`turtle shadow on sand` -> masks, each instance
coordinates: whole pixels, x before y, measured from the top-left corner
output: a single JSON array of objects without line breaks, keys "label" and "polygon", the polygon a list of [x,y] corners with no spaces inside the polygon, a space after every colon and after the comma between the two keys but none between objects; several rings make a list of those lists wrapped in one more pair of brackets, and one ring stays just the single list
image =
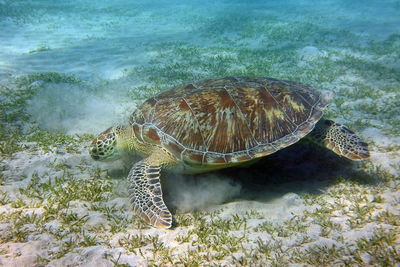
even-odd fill
[{"label": "turtle shadow on sand", "polygon": [[[323,149],[310,143],[304,143],[300,142],[268,156],[247,167],[233,167],[213,172],[212,175],[223,181],[225,179],[227,184],[231,183],[239,186],[240,190],[231,197],[226,199],[225,202],[229,202],[239,200],[251,200],[263,202],[269,202],[279,198],[289,193],[302,194],[321,194],[328,186],[336,181],[340,178],[364,184],[373,184],[377,182],[370,175],[357,167],[359,162],[352,161],[343,157],[339,157],[331,151]],[[171,193],[175,193],[180,188],[172,188],[181,185],[183,190],[187,189],[182,185],[182,181],[196,185],[202,183],[202,179],[208,179],[210,174],[187,175],[177,178],[176,174],[167,172],[164,176],[163,186],[166,203],[174,210],[179,209],[175,204],[174,197]],[[224,194],[223,190],[213,189],[216,194]],[[193,207],[193,211],[198,210]]]}]

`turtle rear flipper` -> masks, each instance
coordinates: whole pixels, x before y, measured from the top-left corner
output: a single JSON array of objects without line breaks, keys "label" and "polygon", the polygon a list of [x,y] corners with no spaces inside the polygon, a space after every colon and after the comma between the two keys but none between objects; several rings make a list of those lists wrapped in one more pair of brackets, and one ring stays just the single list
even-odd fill
[{"label": "turtle rear flipper", "polygon": [[313,131],[309,134],[309,138],[314,142],[319,144],[331,150],[337,154],[343,156],[352,160],[359,160],[371,157],[370,156],[368,145],[364,141],[348,128],[345,126],[334,122],[330,120],[320,120],[316,125]]},{"label": "turtle rear flipper", "polygon": [[172,223],[172,215],[164,203],[162,193],[160,181],[160,173],[161,167],[159,163],[152,161],[150,157],[137,162],[132,168],[128,176],[130,197],[135,212],[145,221],[152,226],[160,228],[170,228]]}]

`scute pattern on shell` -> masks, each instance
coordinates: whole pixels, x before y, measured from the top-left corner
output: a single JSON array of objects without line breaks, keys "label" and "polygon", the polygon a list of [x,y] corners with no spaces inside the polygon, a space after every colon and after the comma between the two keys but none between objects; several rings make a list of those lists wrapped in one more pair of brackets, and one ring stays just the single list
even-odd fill
[{"label": "scute pattern on shell", "polygon": [[265,78],[228,77],[219,79],[210,79],[175,87],[147,100],[132,114],[130,122],[134,127],[136,134],[145,142],[162,145],[183,161],[195,164],[220,164],[245,161],[258,157],[267,155],[296,142],[312,130],[315,124],[322,117],[322,110],[327,104],[327,99],[309,86],[294,82]]}]

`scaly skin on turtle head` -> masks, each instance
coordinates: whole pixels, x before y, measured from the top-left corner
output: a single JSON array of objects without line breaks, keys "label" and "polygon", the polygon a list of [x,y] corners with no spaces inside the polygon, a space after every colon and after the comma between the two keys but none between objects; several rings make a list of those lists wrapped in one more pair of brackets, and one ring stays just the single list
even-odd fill
[{"label": "scaly skin on turtle head", "polygon": [[95,139],[92,142],[89,149],[89,153],[94,160],[105,161],[111,161],[116,160],[120,158],[129,151],[128,150],[125,144],[124,139],[127,131],[127,127],[123,126],[115,126],[109,128],[103,132]]}]

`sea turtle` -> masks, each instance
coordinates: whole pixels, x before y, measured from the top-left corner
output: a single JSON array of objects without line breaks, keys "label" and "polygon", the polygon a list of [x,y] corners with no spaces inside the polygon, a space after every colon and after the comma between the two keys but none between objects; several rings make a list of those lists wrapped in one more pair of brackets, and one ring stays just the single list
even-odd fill
[{"label": "sea turtle", "polygon": [[331,150],[337,154],[353,160],[369,158],[368,145],[345,126],[329,120],[320,120],[330,98],[330,93],[320,93],[309,86],[300,83],[269,78],[249,77],[228,77],[216,79],[209,79],[174,87],[147,100],[132,113],[128,126],[114,126],[101,133],[92,143],[89,150],[92,159],[105,161],[117,159],[126,152],[135,151],[145,158],[134,164],[128,176],[130,198],[134,208],[138,215],[148,223],[158,228],[171,228],[172,216],[163,200],[160,179],[160,171],[164,168],[185,173],[201,173],[248,163],[258,158],[266,156],[290,145],[305,137],[314,142]]}]

